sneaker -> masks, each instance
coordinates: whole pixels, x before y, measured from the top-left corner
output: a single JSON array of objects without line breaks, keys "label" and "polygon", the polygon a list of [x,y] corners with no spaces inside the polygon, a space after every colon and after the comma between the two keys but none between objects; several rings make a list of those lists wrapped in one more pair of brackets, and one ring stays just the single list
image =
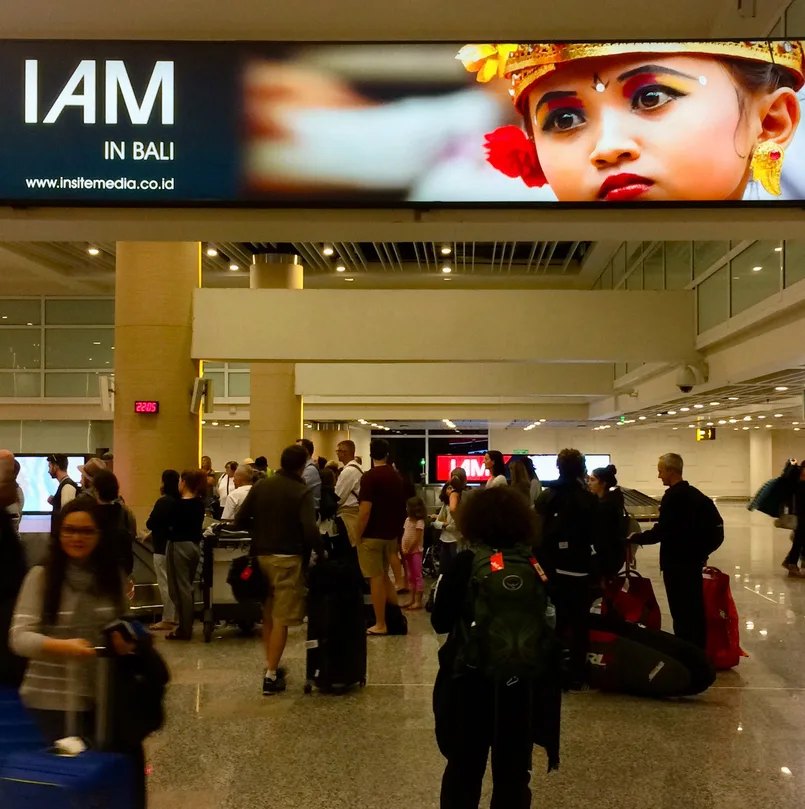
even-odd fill
[{"label": "sneaker", "polygon": [[263,684],[263,696],[269,696],[284,692],[286,689],[286,682],[282,670],[278,670],[277,679],[272,679],[267,676],[264,677]]}]

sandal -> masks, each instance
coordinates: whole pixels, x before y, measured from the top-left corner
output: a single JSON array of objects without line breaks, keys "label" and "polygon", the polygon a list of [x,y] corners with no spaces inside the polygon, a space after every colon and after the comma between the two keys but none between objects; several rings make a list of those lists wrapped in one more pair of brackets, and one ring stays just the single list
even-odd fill
[{"label": "sandal", "polygon": [[388,631],[384,632],[380,632],[376,630],[373,627],[366,630],[367,636],[388,636]]}]

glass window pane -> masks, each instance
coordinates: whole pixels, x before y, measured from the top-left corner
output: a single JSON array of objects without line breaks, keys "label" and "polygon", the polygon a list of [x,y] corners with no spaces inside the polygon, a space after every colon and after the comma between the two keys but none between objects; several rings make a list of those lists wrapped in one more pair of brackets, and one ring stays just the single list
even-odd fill
[{"label": "glass window pane", "polygon": [[46,300],[46,325],[114,325],[114,299],[64,299]]},{"label": "glass window pane", "polygon": [[627,270],[633,265],[640,255],[642,253],[644,244],[643,242],[626,242],[626,266]]},{"label": "glass window pane", "polygon": [[45,373],[45,397],[81,398],[91,398],[95,399],[100,397],[98,374],[92,373]]},{"label": "glass window pane", "polygon": [[37,397],[41,397],[41,377],[39,373],[21,373],[0,373],[0,397],[24,398]]},{"label": "glass window pane", "polygon": [[40,325],[41,317],[41,304],[39,299],[35,300],[26,300],[0,299],[0,325],[4,326],[21,325]]},{"label": "glass window pane", "polygon": [[605,290],[611,290],[613,285],[613,277],[612,262],[610,262],[604,271],[601,276],[601,288]]},{"label": "glass window pane", "polygon": [[114,353],[112,349],[114,342],[114,329],[54,329],[46,329],[46,340],[45,367],[51,369],[71,369],[94,368],[110,370],[114,367]]},{"label": "glass window pane", "polygon": [[612,263],[612,269],[613,289],[617,287],[619,283],[625,274],[626,268],[626,246],[622,244],[614,256]]},{"label": "glass window pane", "polygon": [[780,270],[782,254],[774,249],[779,246],[779,241],[757,241],[731,261],[731,287],[732,315],[736,315],[757,303],[779,292],[780,288]]},{"label": "glass window pane", "polygon": [[216,372],[208,373],[205,368],[203,377],[212,381],[213,385],[213,400],[227,397],[226,396],[225,387],[225,372]]},{"label": "glass window pane", "polygon": [[626,286],[627,290],[643,290],[643,268],[642,261],[627,278]]},{"label": "glass window pane", "polygon": [[717,271],[698,286],[697,291],[698,313],[698,332],[701,333],[729,319],[729,274],[726,266]]},{"label": "glass window pane", "polygon": [[684,289],[691,281],[691,241],[671,241],[665,243],[665,289],[672,290]]},{"label": "glass window pane", "polygon": [[40,351],[41,329],[34,329],[0,328],[0,368],[13,369],[32,369],[39,368],[41,360]]},{"label": "glass window pane", "polygon": [[663,270],[665,244],[661,243],[650,255],[645,258],[643,263],[644,275],[644,289],[649,290],[662,290],[664,281]]},{"label": "glass window pane", "polygon": [[698,277],[709,268],[720,258],[727,254],[730,250],[730,242],[726,241],[699,241],[693,243],[693,253],[694,277]]},{"label": "glass window pane", "polygon": [[229,391],[228,389],[229,397],[248,397],[250,394],[250,373],[239,372],[229,374],[228,379]]},{"label": "glass window pane", "polygon": [[250,370],[251,364],[249,363],[241,363],[232,362],[228,363],[228,370]]},{"label": "glass window pane", "polygon": [[216,369],[225,369],[225,362],[204,361],[203,366],[205,371],[209,369],[209,370]]},{"label": "glass window pane", "polygon": [[805,241],[793,240],[785,240],[785,288],[789,287],[801,280],[805,277]]}]

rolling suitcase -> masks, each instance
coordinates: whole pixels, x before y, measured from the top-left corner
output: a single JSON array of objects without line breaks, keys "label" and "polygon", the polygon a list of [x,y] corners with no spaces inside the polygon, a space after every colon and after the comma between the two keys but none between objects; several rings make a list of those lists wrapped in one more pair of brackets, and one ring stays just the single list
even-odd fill
[{"label": "rolling suitcase", "polygon": [[702,649],[669,633],[654,630],[627,622],[617,616],[590,614],[590,651],[588,655],[588,677],[591,685],[602,690],[650,697],[677,697],[697,694],[709,688],[715,680],[715,672]]},{"label": "rolling suitcase", "polygon": [[357,685],[364,686],[366,682],[367,662],[367,642],[364,618],[364,607],[360,572],[352,563],[350,556],[340,560],[321,562],[309,570],[307,666],[305,693],[310,694],[314,686],[325,692],[340,694]]},{"label": "rolling suitcase", "polygon": [[42,748],[44,744],[42,736],[34,720],[27,711],[15,689],[7,688],[0,688],[0,767],[9,755],[23,751],[34,752]]},{"label": "rolling suitcase", "polygon": [[[89,749],[74,756],[57,755],[47,750],[17,752],[8,756],[0,769],[0,806],[7,809],[134,809],[134,774],[132,757],[126,755],[104,752],[107,736],[111,660],[107,657],[98,657],[98,691],[95,716],[95,742],[98,749]],[[66,735],[74,735],[76,714],[67,712]]]}]

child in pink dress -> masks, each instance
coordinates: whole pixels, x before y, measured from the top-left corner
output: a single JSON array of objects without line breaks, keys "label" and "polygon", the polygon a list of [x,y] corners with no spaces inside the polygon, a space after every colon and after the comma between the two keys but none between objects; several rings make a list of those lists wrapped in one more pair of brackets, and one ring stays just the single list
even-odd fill
[{"label": "child in pink dress", "polygon": [[403,605],[403,609],[418,610],[423,608],[423,594],[424,586],[422,572],[423,540],[425,524],[426,508],[423,500],[419,496],[407,500],[407,517],[405,521],[402,539],[402,551],[406,569],[408,583],[411,591],[411,599],[408,604]]}]

